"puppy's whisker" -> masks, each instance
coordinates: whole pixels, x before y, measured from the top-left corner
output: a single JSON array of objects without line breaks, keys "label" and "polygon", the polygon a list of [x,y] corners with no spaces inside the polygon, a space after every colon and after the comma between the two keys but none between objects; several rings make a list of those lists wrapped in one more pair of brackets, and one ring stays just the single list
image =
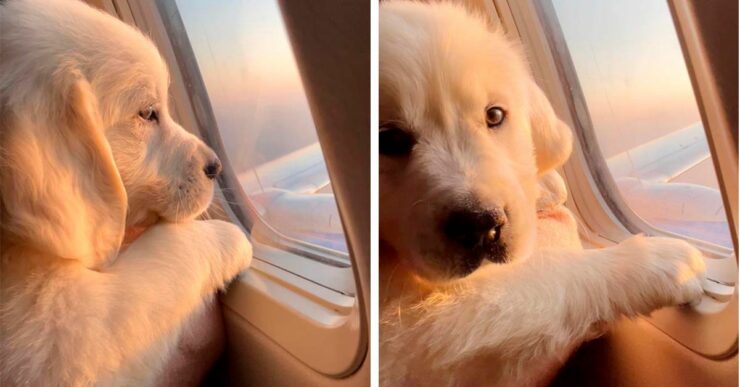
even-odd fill
[{"label": "puppy's whisker", "polygon": [[210,208],[211,207],[207,208],[195,219],[202,220],[206,220],[211,219],[210,212],[209,214]]},{"label": "puppy's whisker", "polygon": [[179,223],[179,215],[181,202],[182,200],[181,199],[182,193],[179,191],[178,190],[176,197],[176,202],[175,219],[175,223]]}]

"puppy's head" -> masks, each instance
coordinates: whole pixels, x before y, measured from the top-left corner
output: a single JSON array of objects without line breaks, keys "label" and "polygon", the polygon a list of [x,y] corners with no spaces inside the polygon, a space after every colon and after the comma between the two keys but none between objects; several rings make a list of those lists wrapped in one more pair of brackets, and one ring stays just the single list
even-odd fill
[{"label": "puppy's head", "polygon": [[532,80],[520,51],[499,32],[491,29],[481,18],[473,16],[460,7],[448,4],[424,4],[416,2],[385,2],[380,7],[380,218],[381,238],[390,244],[422,276],[435,280],[463,277],[473,271],[486,260],[501,264],[528,255],[533,244],[536,218],[537,176],[563,163],[571,151],[570,130],[557,118],[545,97]]},{"label": "puppy's head", "polygon": [[180,221],[194,218],[208,206],[213,196],[214,178],[222,168],[213,151],[173,121],[168,108],[168,74],[165,64],[153,44],[138,31],[111,17],[76,1],[62,0],[26,0],[0,5],[0,24],[4,25],[0,45],[0,120],[2,161],[0,175],[4,233],[15,238],[30,240],[36,245],[63,257],[80,259],[90,266],[98,266],[116,254],[125,227],[155,220]]}]

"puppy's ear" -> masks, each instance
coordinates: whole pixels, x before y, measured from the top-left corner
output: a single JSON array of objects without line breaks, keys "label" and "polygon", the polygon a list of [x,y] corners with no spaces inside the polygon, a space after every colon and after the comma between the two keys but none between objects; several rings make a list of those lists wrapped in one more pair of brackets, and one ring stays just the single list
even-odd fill
[{"label": "puppy's ear", "polygon": [[531,125],[538,170],[541,175],[564,164],[570,155],[572,148],[572,134],[570,128],[557,117],[550,103],[545,95],[539,87],[534,81],[530,81],[529,92]]},{"label": "puppy's ear", "polygon": [[95,97],[88,82],[75,71],[58,71],[53,77],[48,92],[40,93],[42,101],[35,100],[13,106],[0,107],[5,116],[0,121],[2,163],[0,169],[0,198],[3,212],[2,231],[11,240],[33,249],[62,258],[79,260],[88,268],[101,268],[117,255],[124,232],[127,201],[123,184],[114,163],[110,147],[104,136]]}]

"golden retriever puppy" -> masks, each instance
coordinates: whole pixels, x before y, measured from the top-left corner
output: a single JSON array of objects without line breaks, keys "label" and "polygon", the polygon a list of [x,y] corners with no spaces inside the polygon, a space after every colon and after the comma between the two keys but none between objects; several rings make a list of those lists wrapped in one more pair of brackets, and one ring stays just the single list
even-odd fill
[{"label": "golden retriever puppy", "polygon": [[[556,188],[559,183],[547,174],[565,162],[571,151],[572,136],[568,127],[556,117],[547,99],[530,76],[521,50],[498,30],[461,7],[447,3],[388,1],[380,4],[379,50],[380,116],[380,237],[383,243],[380,265],[381,377],[382,385],[471,385],[521,386],[534,384],[559,356],[593,333],[594,327],[626,315],[646,314],[659,307],[695,301],[702,295],[701,281],[704,265],[700,251],[678,239],[635,237],[611,248],[581,251],[578,241],[565,240],[558,246],[558,233],[550,233],[539,249],[537,211],[539,184]],[[541,222],[561,222],[575,230],[575,224],[564,212],[555,212]]]},{"label": "golden retriever puppy", "polygon": [[[250,263],[252,249],[243,232],[236,226],[222,221],[190,221],[207,208],[213,197],[214,179],[222,167],[212,150],[172,120],[168,107],[168,70],[153,44],[142,34],[119,21],[80,2],[66,0],[16,0],[0,3],[0,310],[0,386],[152,385],[175,342],[184,320],[208,298]],[[125,249],[121,248],[125,229],[153,223],[161,219]]]}]

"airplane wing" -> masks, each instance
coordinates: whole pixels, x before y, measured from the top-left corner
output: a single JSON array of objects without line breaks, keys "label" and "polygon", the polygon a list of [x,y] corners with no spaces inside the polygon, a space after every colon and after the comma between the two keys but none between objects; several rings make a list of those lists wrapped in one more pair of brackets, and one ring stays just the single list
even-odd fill
[{"label": "airplane wing", "polygon": [[653,226],[680,234],[692,236],[721,246],[730,247],[732,242],[727,224],[720,192],[714,188],[692,183],[677,183],[672,180],[710,157],[710,153],[702,124],[698,122],[692,125],[633,148],[608,159],[607,163],[621,194],[634,212]]},{"label": "airplane wing", "polygon": [[657,182],[668,182],[710,157],[710,153],[702,124],[698,122],[692,125],[656,139],[609,158],[607,163],[611,172],[615,179],[630,177],[638,178],[642,180]]},{"label": "airplane wing", "polygon": [[238,178],[244,190],[264,221],[272,227],[287,236],[347,253],[347,248],[342,226],[325,163],[318,142],[271,161],[260,165],[238,174]]},{"label": "airplane wing", "polygon": [[329,178],[319,144],[319,142],[310,145],[290,153],[279,158],[252,168],[239,174],[238,178],[245,192],[250,195],[273,189],[278,189],[298,193],[311,193],[323,190],[329,183]]}]

